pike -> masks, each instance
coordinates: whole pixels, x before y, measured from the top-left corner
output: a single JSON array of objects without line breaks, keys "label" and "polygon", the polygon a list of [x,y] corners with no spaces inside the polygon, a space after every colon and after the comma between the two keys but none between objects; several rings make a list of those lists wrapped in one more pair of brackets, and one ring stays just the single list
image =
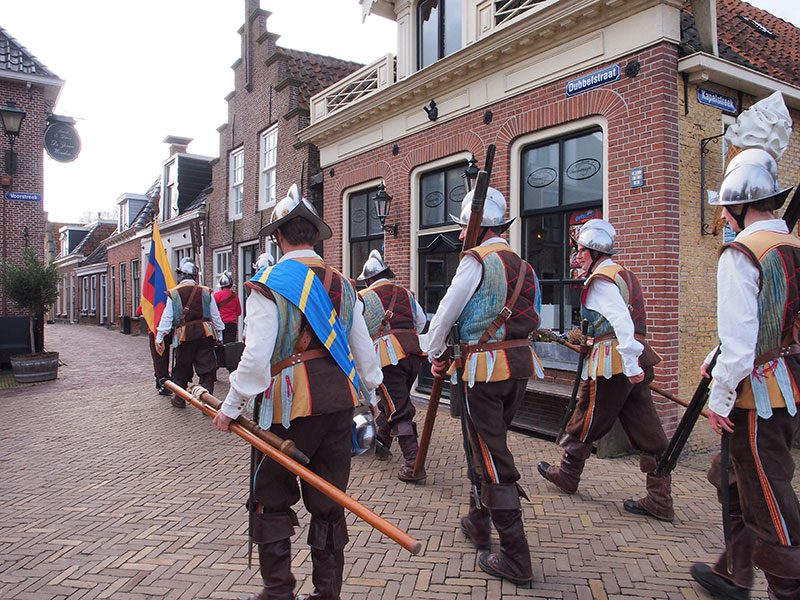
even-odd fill
[{"label": "pike", "polygon": [[[484,170],[480,170],[477,177],[471,207],[470,219],[467,226],[463,247],[464,251],[472,248],[476,245],[483,213],[483,209],[488,189],[488,183],[491,175],[496,148],[494,144],[490,144],[487,148]],[[444,383],[444,375],[434,378],[423,428],[419,441],[419,447],[413,470],[413,476],[418,477],[424,467]]]},{"label": "pike", "polygon": [[[267,457],[299,477],[338,504],[344,507],[410,552],[415,555],[420,553],[422,546],[420,542],[351,497],[329,482],[295,460],[287,454],[273,446],[273,442],[268,442],[246,428],[241,416],[230,424],[230,430],[256,448]],[[191,386],[191,393],[170,381],[165,381],[163,385],[210,417],[215,417],[222,403],[201,386],[197,385]],[[271,433],[277,443],[286,448],[299,452],[290,440],[283,440]],[[262,429],[259,433],[266,433]]]}]

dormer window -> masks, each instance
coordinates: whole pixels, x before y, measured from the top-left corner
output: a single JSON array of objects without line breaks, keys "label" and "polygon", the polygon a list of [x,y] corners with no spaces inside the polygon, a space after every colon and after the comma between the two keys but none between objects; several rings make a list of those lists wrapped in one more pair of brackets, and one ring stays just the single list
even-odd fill
[{"label": "dormer window", "polygon": [[462,48],[462,27],[461,0],[421,0],[417,6],[417,42],[418,68],[422,69]]}]

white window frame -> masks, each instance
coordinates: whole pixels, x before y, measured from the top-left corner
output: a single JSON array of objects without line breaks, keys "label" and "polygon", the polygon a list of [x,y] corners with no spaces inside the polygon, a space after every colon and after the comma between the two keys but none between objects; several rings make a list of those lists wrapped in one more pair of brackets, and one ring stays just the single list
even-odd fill
[{"label": "white window frame", "polygon": [[227,247],[214,250],[213,253],[213,268],[212,285],[216,287],[219,278],[225,270],[232,272],[231,268],[232,260],[232,250],[231,246],[227,246]]},{"label": "white window frame", "polygon": [[120,294],[120,318],[128,316],[127,309],[127,274],[126,263],[120,263],[119,268]]},{"label": "white window frame", "polygon": [[102,273],[100,276],[100,319],[101,323],[105,323],[108,316],[108,287],[107,282],[108,278],[106,273]]},{"label": "white window frame", "polygon": [[277,158],[278,130],[277,123],[261,134],[259,148],[259,202],[258,207],[260,211],[274,206],[276,202],[277,188],[277,183],[276,179],[277,171]]},{"label": "white window frame", "polygon": [[82,278],[82,290],[81,313],[88,313],[88,307],[89,279],[87,275]]},{"label": "white window frame", "polygon": [[243,209],[244,197],[243,193],[244,181],[244,148],[240,147],[231,151],[229,157],[229,202],[228,207],[230,221],[243,218]]},{"label": "white window frame", "polygon": [[131,267],[132,293],[131,292],[133,312],[135,315],[136,308],[138,308],[141,298],[141,259],[135,259],[131,261]]},{"label": "white window frame", "polygon": [[90,310],[92,313],[96,313],[97,281],[97,275],[91,275],[90,296]]},{"label": "white window frame", "polygon": [[162,221],[167,220],[178,215],[178,197],[177,174],[177,158],[165,164],[163,177],[164,185],[164,192],[162,196]]}]

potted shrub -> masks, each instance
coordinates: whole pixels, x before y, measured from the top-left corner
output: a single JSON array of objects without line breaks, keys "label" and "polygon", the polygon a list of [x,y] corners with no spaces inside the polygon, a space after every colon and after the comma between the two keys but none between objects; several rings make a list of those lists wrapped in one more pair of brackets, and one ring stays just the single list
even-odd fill
[{"label": "potted shrub", "polygon": [[[9,299],[28,312],[29,320],[29,330],[31,354],[16,355],[10,358],[15,377],[20,383],[50,380],[56,378],[58,365],[58,352],[44,352],[44,317],[47,307],[55,303],[58,295],[59,276],[56,267],[52,264],[45,266],[32,247],[25,247],[18,262],[7,261],[0,267],[0,286]],[[36,339],[42,339],[42,347],[37,349]]]}]

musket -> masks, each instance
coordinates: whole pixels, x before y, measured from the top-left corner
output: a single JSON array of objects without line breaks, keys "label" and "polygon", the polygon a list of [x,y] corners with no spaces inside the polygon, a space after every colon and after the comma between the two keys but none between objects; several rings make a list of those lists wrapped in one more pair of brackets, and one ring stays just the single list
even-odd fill
[{"label": "musket", "polygon": [[[706,401],[711,380],[711,377],[703,377],[698,385],[689,407],[678,425],[665,455],[661,459],[657,468],[657,474],[668,474],[673,470],[682,451],[693,429],[702,408]],[[800,183],[795,189],[782,217],[790,232],[794,229],[800,216]],[[710,374],[715,364],[720,351],[718,347],[706,371]]]},{"label": "musket", "polygon": [[[482,218],[483,207],[488,189],[488,181],[492,170],[496,148],[494,144],[490,144],[487,148],[484,170],[479,171],[473,195],[470,218],[465,235],[463,250],[468,250],[476,245],[479,230]],[[444,373],[439,377],[434,378],[422,432],[419,439],[419,447],[413,470],[413,476],[418,477],[424,467],[444,383]],[[451,407],[451,412],[455,407]]]},{"label": "musket", "polygon": [[466,457],[468,476],[475,505],[479,510],[482,504],[478,490],[478,479],[474,469],[472,441],[468,429],[468,415],[469,409],[467,391],[463,383],[464,367],[464,361],[466,357],[462,357],[461,351],[458,322],[452,326],[451,332],[452,352],[453,361],[456,366],[456,383],[451,386],[452,395],[457,398],[459,409],[458,416],[460,420],[463,446]]},{"label": "musket", "polygon": [[[254,542],[253,533],[255,525],[255,507],[252,505],[255,492],[255,476],[260,454],[255,446],[251,446],[249,482],[248,513],[248,568],[252,568],[252,558]],[[254,420],[258,421],[259,417],[261,404],[263,400],[263,393],[259,393],[254,400],[253,411]]]},{"label": "musket", "polygon": [[[237,419],[231,422],[230,431],[254,446],[267,457],[299,477],[304,481],[369,524],[413,554],[419,554],[423,544],[357,501],[335,486],[283,452],[277,449],[244,427]],[[219,406],[219,401],[199,385],[193,385],[191,393],[171,382],[165,382],[164,385],[208,416],[215,417],[218,411],[209,404],[213,398]]]},{"label": "musket", "polygon": [[[565,340],[550,330],[538,330],[544,341],[554,341],[576,352],[581,352],[580,347]],[[690,404],[689,402],[668,392],[654,383],[650,383],[649,388],[654,392],[664,397],[685,408],[688,408]],[[708,419],[708,411],[704,408],[700,414]]]},{"label": "musket", "polygon": [[[583,366],[586,358],[586,353],[577,348],[579,353],[576,374],[570,399],[563,418],[560,427],[556,440],[557,441],[563,436],[566,428],[577,406],[578,394],[582,377]],[[581,322],[581,333],[583,338],[586,338],[588,331],[588,320],[584,318]]]}]

